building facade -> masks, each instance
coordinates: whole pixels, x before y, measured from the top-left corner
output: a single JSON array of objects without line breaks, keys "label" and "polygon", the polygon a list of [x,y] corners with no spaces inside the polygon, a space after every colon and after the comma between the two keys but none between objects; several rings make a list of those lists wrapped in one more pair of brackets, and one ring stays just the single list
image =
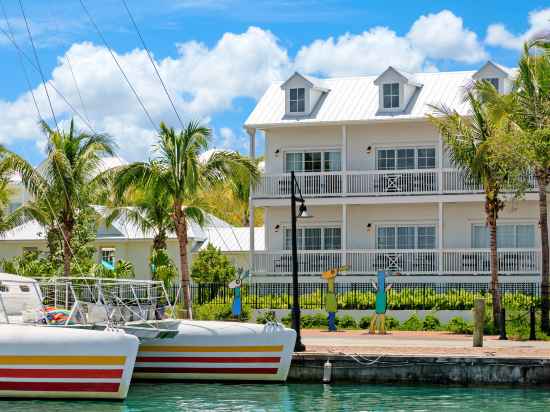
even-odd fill
[{"label": "building facade", "polygon": [[[265,250],[257,252],[251,232],[251,267],[256,281],[288,281],[291,271],[290,170],[295,172],[311,218],[298,220],[299,271],[303,281],[318,281],[320,271],[344,265],[349,268],[346,276],[363,280],[381,270],[398,272],[412,281],[440,280],[445,281],[486,281],[489,274],[489,239],[485,222],[483,189],[468,181],[460,170],[454,168],[440,136],[427,117],[433,110],[432,105],[445,106],[467,116],[468,108],[463,99],[465,89],[475,80],[487,79],[503,94],[511,89],[515,70],[489,62],[477,71],[444,72],[409,74],[390,67],[379,76],[325,79],[317,79],[295,73],[285,82],[271,85],[248,118],[245,127],[250,136],[251,153],[255,151],[257,133],[263,133],[265,140],[265,172],[251,197],[251,210],[260,207],[265,208]],[[498,221],[499,271],[504,279],[540,279],[540,234],[538,224],[538,207],[535,181],[530,177],[528,193],[520,200],[509,199]]]}]

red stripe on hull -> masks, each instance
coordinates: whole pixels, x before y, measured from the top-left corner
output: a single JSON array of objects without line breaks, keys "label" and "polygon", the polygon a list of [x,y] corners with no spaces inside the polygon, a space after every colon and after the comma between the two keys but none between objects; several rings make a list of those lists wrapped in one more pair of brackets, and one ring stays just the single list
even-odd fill
[{"label": "red stripe on hull", "polygon": [[181,373],[181,374],[188,373],[200,373],[198,374],[207,373],[230,374],[277,374],[279,368],[243,368],[221,367],[208,368],[196,367],[136,367],[134,370],[135,373],[170,373],[174,374]]},{"label": "red stripe on hull", "polygon": [[119,389],[119,383],[104,383],[88,382],[84,383],[76,382],[0,382],[0,390],[17,391],[27,391],[50,392],[107,392],[116,393]]},{"label": "red stripe on hull", "polygon": [[201,363],[280,363],[280,357],[137,357],[136,362],[166,363],[194,363],[192,362]]},{"label": "red stripe on hull", "polygon": [[121,378],[123,373],[123,369],[44,369],[0,369],[0,377],[21,378],[97,378],[110,379]]}]

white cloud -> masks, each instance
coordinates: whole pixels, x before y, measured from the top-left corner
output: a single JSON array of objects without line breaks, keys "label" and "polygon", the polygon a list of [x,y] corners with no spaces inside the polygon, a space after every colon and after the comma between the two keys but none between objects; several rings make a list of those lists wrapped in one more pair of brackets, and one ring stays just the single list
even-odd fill
[{"label": "white cloud", "polygon": [[435,59],[449,59],[461,62],[470,63],[475,63],[488,58],[487,54],[478,40],[476,33],[465,28],[463,23],[463,19],[458,17],[448,10],[444,10],[436,14],[431,14],[420,16],[413,24],[406,37],[411,43],[413,48],[423,53],[424,56]]},{"label": "white cloud", "polygon": [[[268,31],[252,27],[242,34],[227,33],[211,48],[196,42],[189,42],[178,45],[178,55],[157,61],[160,73],[168,86],[180,114],[186,120],[198,118],[207,123],[215,112],[230,109],[235,97],[259,97],[271,81],[281,79],[289,70],[289,61],[286,51],[278,45],[276,37]],[[87,114],[95,130],[110,133],[119,145],[121,155],[131,160],[147,158],[156,133],[114,63],[107,49],[87,42],[72,45],[66,53],[70,59],[86,109],[81,108],[78,94],[65,56],[59,58],[49,80],[79,112]],[[143,101],[156,125],[162,120],[172,125],[180,127],[144,50],[136,49],[124,54],[116,54],[117,58]],[[13,143],[20,139],[35,140],[38,148],[44,148],[44,139],[37,127],[37,117],[29,92],[10,102],[0,100],[0,143]],[[50,97],[59,122],[73,116],[72,111],[50,87]],[[42,116],[51,123],[52,118],[43,88],[39,84],[34,90]],[[220,135],[227,140],[231,138],[229,129]],[[85,130],[84,122],[78,121],[79,125]]]},{"label": "white cloud", "polygon": [[550,8],[539,10],[534,10],[530,12],[528,18],[529,26],[528,30],[523,33],[515,35],[508,30],[504,24],[500,23],[492,24],[488,27],[485,42],[492,46],[496,46],[514,50],[518,50],[523,47],[523,43],[541,32],[548,32],[550,29]]},{"label": "white cloud", "polygon": [[317,40],[307,46],[301,48],[296,58],[296,67],[307,72],[314,72],[334,76],[378,74],[390,65],[412,72],[424,70],[432,71],[437,69],[433,59],[446,59],[468,63],[474,63],[486,59],[487,55],[474,32],[465,28],[462,19],[446,9],[438,13],[420,17],[414,22],[406,36],[400,36],[388,27],[376,27],[359,34],[346,33],[336,39],[332,37]]}]

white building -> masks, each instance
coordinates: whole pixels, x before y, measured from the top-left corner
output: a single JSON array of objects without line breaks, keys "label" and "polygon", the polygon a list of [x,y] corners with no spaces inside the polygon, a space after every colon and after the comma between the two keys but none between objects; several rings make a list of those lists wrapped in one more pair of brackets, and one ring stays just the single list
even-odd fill
[{"label": "white building", "polygon": [[[510,90],[515,71],[488,61],[479,71],[464,71],[408,74],[391,67],[378,76],[318,79],[296,73],[284,82],[271,85],[246,121],[245,127],[250,136],[251,153],[255,150],[255,138],[258,131],[265,134],[266,171],[252,197],[251,206],[265,208],[265,251],[254,250],[255,239],[251,240],[252,271],[257,281],[288,281],[291,270],[290,244],[289,171],[295,170],[308,210],[314,218],[298,220],[299,271],[303,280],[318,281],[321,270],[346,264],[353,279],[362,279],[383,269],[397,271],[413,280],[434,279],[460,281],[486,280],[489,273],[488,237],[484,219],[484,197],[480,188],[468,183],[461,172],[453,168],[437,130],[429,123],[430,104],[445,105],[463,114],[468,114],[468,106],[463,102],[464,88],[475,79],[489,79],[502,93]],[[538,204],[533,180],[531,189],[521,201],[508,202],[498,221],[499,263],[503,279],[536,280],[540,275],[540,233],[538,229]]]}]

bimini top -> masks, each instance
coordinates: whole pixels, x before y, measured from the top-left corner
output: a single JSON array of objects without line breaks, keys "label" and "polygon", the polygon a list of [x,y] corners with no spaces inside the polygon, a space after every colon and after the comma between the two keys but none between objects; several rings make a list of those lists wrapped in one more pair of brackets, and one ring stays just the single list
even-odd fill
[{"label": "bimini top", "polygon": [[35,279],[12,274],[4,273],[0,273],[0,283],[4,282],[8,282],[29,283],[34,283],[38,282]]},{"label": "bimini top", "polygon": [[[515,69],[509,69],[488,61],[480,70],[472,71],[417,73],[412,74],[390,67],[378,76],[368,76],[320,79],[312,80],[295,72],[287,81],[274,83],[267,89],[246,121],[244,127],[252,129],[260,129],[301,124],[364,123],[380,121],[423,119],[434,110],[429,105],[445,106],[463,115],[468,114],[469,106],[464,100],[465,91],[476,80],[487,80],[493,82],[500,92],[507,92],[515,74]],[[305,109],[300,113],[296,101],[305,95]],[[297,93],[298,88],[303,88],[304,92]],[[391,101],[392,93],[396,100]],[[320,84],[322,88],[314,88]]]}]

